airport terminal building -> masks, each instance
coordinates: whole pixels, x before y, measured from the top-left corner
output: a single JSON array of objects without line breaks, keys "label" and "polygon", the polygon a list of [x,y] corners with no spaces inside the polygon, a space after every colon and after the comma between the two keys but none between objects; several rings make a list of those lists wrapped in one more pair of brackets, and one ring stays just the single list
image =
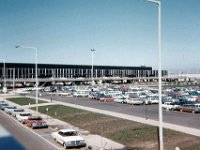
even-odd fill
[{"label": "airport terminal building", "polygon": [[[38,64],[38,78],[51,78],[49,77],[58,78],[91,78],[92,73],[92,69],[91,65],[72,65],[52,64]],[[99,77],[156,77],[158,73],[154,70],[152,70],[152,67],[142,66],[135,67],[127,66],[102,66],[94,65],[93,68],[93,76],[94,78]],[[28,79],[35,78],[35,64],[23,63],[6,63],[5,66],[5,73],[6,79]],[[0,76],[2,80],[4,77],[4,64],[0,62]],[[162,76],[167,75],[167,71],[162,71]]]}]

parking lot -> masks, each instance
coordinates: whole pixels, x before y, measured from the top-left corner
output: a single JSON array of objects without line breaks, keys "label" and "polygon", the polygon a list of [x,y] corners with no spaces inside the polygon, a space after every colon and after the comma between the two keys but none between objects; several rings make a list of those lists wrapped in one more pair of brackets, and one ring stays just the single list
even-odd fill
[{"label": "parking lot", "polygon": [[[78,97],[80,98],[65,96],[61,96],[54,94],[52,98],[53,102],[62,102],[71,104],[75,104],[78,108],[79,104],[80,106],[84,106],[92,108],[97,108],[97,109],[110,111],[124,114],[137,116],[139,117],[151,119],[156,120],[158,120],[158,106],[157,104],[149,105],[133,105],[121,104],[113,102],[102,102],[83,97]],[[175,124],[179,125],[193,128],[200,129],[199,124],[200,124],[199,115],[200,114],[195,114],[183,112],[173,111],[169,111],[163,110],[163,118],[164,122],[169,123]],[[43,93],[41,97],[39,98],[45,98],[50,100],[51,99],[51,95],[47,93]],[[34,96],[35,92],[30,95]]]},{"label": "parking lot", "polygon": [[[42,100],[48,102],[46,103],[41,103],[37,104],[40,106],[44,106],[45,110],[48,108],[48,105],[53,105],[55,104],[64,105],[72,104],[73,106],[81,109],[85,106],[90,112],[90,108],[97,108],[96,110],[108,111],[106,113],[112,115],[113,113],[119,111],[123,113],[119,113],[118,117],[124,116],[123,118],[129,117],[130,115],[133,119],[137,114],[138,113],[142,114],[144,119],[140,122],[151,120],[150,118],[145,119],[145,107],[146,109],[146,115],[149,115],[150,112],[155,112],[151,114],[154,114],[157,110],[158,105],[139,105],[141,106],[133,105],[123,104],[112,102],[102,102],[87,98],[83,98],[81,97],[79,98],[66,96],[62,96],[54,95],[52,102],[52,104],[50,99],[43,97],[47,97],[50,95],[46,93],[46,96],[43,92],[42,96],[40,96],[39,100]],[[61,145],[56,143],[51,136],[52,132],[57,130],[58,129],[68,128],[72,128],[72,126],[66,123],[59,120],[55,120],[49,116],[46,115],[44,110],[42,117],[43,117],[45,121],[48,121],[49,127],[49,129],[38,129],[34,130],[27,127],[15,120],[11,117],[11,116],[7,118],[11,118],[19,127],[16,128],[23,128],[22,132],[24,133],[29,132],[24,136],[23,136],[21,141],[26,143],[24,145],[28,144],[28,149],[31,147],[36,147],[40,145],[41,144],[34,145],[34,143],[30,142],[31,137],[25,138],[23,137],[30,136],[36,136],[31,140],[35,141],[36,138],[40,144],[40,141],[42,146],[39,147],[51,147],[51,149],[64,149]],[[85,140],[86,140],[88,145],[92,145],[93,149],[98,149],[102,146],[106,145],[108,142],[103,140],[105,139],[101,137],[96,135],[92,135],[88,136],[83,136]],[[178,115],[176,116],[187,115],[199,116],[199,114],[186,113],[182,112],[164,111],[166,113],[173,113]],[[20,107],[26,108],[29,108],[29,105],[25,105]],[[27,111],[29,111],[35,115],[36,115],[34,111],[30,110]],[[31,107],[35,107],[37,105],[33,104],[32,103]],[[4,117],[9,116],[2,111],[2,113],[6,116]],[[114,149],[113,145],[106,148],[108,149],[112,147]],[[19,138],[21,135],[18,134],[17,137]],[[52,110],[50,106],[49,106],[50,110]],[[120,146],[118,146],[118,149],[120,149]],[[34,98],[34,91],[33,93],[32,92]],[[125,111],[125,113],[122,112]],[[98,107],[95,106],[100,106]]]}]

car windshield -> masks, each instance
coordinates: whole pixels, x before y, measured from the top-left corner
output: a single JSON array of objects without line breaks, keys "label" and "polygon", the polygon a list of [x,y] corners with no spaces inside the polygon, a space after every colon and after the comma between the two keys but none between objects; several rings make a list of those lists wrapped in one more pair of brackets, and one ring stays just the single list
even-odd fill
[{"label": "car windshield", "polygon": [[68,131],[70,132],[66,132],[62,135],[65,136],[77,136],[78,134],[78,132],[76,131]]},{"label": "car windshield", "polygon": [[0,104],[2,106],[7,106],[9,105],[5,103],[1,103],[3,104]]},{"label": "car windshield", "polygon": [[8,109],[15,109],[17,107],[10,106],[8,107],[6,108]]},{"label": "car windshield", "polygon": [[29,120],[42,120],[42,118],[40,117],[30,117]]},{"label": "car windshield", "polygon": [[27,113],[25,114],[20,114],[20,116],[31,116],[31,114]]},{"label": "car windshield", "polygon": [[25,110],[21,109],[18,109],[14,110],[14,112],[23,112]]}]

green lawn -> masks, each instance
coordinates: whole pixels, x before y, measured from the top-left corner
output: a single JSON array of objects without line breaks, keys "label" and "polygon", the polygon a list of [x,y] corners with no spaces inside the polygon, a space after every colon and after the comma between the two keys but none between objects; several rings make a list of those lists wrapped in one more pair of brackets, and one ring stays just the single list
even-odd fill
[{"label": "green lawn", "polygon": [[[32,104],[36,104],[36,103],[35,99],[23,97],[19,97],[15,98],[8,98],[6,99],[17,104],[22,105],[29,105],[29,103]],[[38,100],[38,103],[48,103],[46,101]]]},{"label": "green lawn", "polygon": [[[95,113],[90,112],[69,107],[60,105],[51,105],[39,107],[39,112],[46,114],[46,109],[48,106],[48,115],[53,116],[51,117],[57,118],[85,130],[91,131],[89,133],[101,135],[108,138],[125,145],[131,149],[144,150],[148,149],[149,150],[156,150],[158,147],[158,134],[157,127],[147,125],[135,122],[122,119],[101,114]],[[170,130],[164,130],[164,134],[165,144],[166,149],[175,149],[176,146],[180,146],[182,150],[187,150],[190,142],[194,150],[198,149],[200,142],[200,138],[199,138],[181,133]],[[197,139],[199,142],[194,143]],[[31,108],[34,109],[36,108]]]}]

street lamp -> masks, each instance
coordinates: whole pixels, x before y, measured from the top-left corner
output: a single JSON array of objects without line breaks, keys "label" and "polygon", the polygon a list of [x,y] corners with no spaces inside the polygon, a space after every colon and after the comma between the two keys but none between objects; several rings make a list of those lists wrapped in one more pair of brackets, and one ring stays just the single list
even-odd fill
[{"label": "street lamp", "polygon": [[162,83],[161,76],[162,78],[161,72],[162,74],[161,67],[161,1],[159,0],[146,0],[153,3],[157,5],[158,7],[158,54],[159,52],[158,61],[159,61],[158,66],[158,70],[159,86],[159,138],[160,146],[160,150],[164,150],[163,139],[163,118],[162,105],[161,107],[162,101],[162,95],[161,97],[162,91]]},{"label": "street lamp", "polygon": [[38,73],[37,69],[38,71],[37,67],[38,69],[37,64],[37,48],[36,47],[32,47],[19,45],[20,46],[16,46],[16,48],[24,48],[31,49],[35,50],[35,71],[36,85],[36,112],[38,112]]},{"label": "street lamp", "polygon": [[95,49],[91,49],[92,55],[92,66],[91,75],[92,81],[92,85],[94,85],[93,72],[93,55],[94,51],[97,51]]},{"label": "street lamp", "polygon": [[5,59],[0,59],[0,61],[3,61],[3,74],[4,78],[3,91],[5,94],[7,92],[6,83],[6,79],[5,66]]}]

